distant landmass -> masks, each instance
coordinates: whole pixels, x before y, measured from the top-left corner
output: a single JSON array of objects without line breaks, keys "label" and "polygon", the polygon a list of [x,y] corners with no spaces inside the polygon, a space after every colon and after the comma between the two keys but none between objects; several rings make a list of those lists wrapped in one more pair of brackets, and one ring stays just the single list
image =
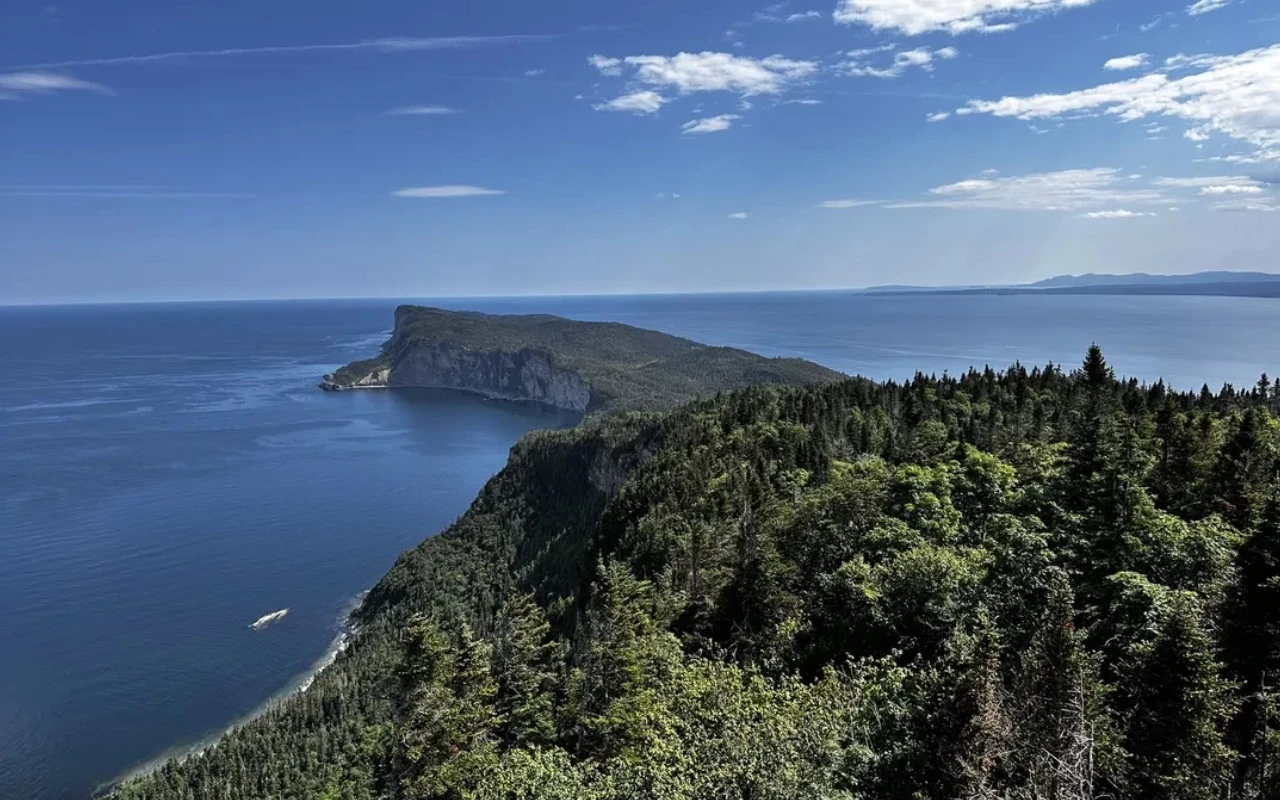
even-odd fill
[{"label": "distant landmass", "polygon": [[847,377],[841,373],[801,359],[768,358],[739,349],[709,346],[682,338],[617,323],[583,322],[547,315],[496,315],[403,305],[396,310],[394,331],[377,357],[351,364],[325,377],[320,387],[332,391],[365,388],[450,388],[478,393],[494,398],[528,401],[583,413],[626,410],[670,408],[697,398],[754,385],[823,383]]},{"label": "distant landmass", "polygon": [[870,294],[894,295],[899,294],[1101,294],[1124,295],[1198,295],[1264,297],[1280,297],[1280,274],[1251,271],[1204,271],[1185,275],[1165,275],[1144,273],[1063,275],[1025,284],[935,287],[894,285],[871,287],[863,291]]},{"label": "distant landmass", "polygon": [[1061,288],[1157,286],[1166,286],[1238,284],[1253,284],[1280,282],[1280,274],[1251,271],[1203,271],[1184,275],[1170,275],[1143,273],[1111,274],[1088,273],[1080,275],[1062,275],[1027,284],[1028,288]]}]

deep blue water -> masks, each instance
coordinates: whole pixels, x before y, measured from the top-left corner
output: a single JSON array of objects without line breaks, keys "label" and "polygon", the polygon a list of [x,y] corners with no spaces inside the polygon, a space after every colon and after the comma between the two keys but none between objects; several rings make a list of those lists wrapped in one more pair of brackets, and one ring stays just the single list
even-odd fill
[{"label": "deep blue water", "polygon": [[[390,323],[394,301],[0,308],[0,799],[82,799],[97,785],[216,733],[299,683],[333,643],[344,608],[383,573],[398,553],[450,523],[503,461],[510,446],[529,429],[573,424],[567,415],[446,392],[318,392],[313,385],[322,372],[375,351]],[[1251,384],[1261,372],[1280,373],[1277,300],[1163,297],[859,297],[834,293],[712,296],[544,298],[439,301],[439,305],[499,312],[550,312],[583,319],[617,320],[771,355],[800,355],[848,372],[889,379],[1010,362],[1076,364],[1091,340],[1100,343],[1119,372],[1187,387]],[[255,618],[288,606],[289,616],[262,631],[248,629]]]}]

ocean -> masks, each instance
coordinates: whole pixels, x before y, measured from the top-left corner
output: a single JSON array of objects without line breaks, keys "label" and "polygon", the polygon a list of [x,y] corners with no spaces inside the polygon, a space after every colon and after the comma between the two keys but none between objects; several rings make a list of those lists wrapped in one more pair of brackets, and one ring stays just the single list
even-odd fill
[{"label": "ocean", "polygon": [[[299,686],[334,652],[345,613],[404,550],[450,524],[503,462],[511,445],[528,430],[573,425],[570,414],[443,391],[363,391],[328,394],[314,388],[321,373],[374,352],[388,333],[395,300],[363,300],[0,308],[0,799],[83,800],[104,784],[204,742]],[[1072,367],[1095,340],[1119,373],[1187,388],[1252,385],[1261,372],[1280,373],[1280,340],[1272,335],[1278,300],[1238,298],[1038,296],[865,296],[833,293],[439,300],[435,305],[507,313],[554,313],[574,318],[618,321],[775,356],[802,356],[843,371],[881,379],[1051,361]],[[256,630],[254,621],[287,607],[288,614]]]}]

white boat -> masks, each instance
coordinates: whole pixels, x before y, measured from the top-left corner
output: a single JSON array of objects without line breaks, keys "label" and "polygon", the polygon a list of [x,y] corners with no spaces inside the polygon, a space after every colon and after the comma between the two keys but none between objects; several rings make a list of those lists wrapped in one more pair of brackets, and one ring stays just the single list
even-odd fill
[{"label": "white boat", "polygon": [[285,608],[263,616],[256,620],[250,627],[255,630],[261,629],[283,618],[289,613],[289,609]]}]

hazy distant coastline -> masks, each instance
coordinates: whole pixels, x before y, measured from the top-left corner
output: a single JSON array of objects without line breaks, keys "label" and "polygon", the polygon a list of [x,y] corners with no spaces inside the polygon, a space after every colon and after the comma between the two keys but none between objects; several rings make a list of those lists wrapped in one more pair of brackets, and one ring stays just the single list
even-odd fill
[{"label": "hazy distant coastline", "polygon": [[968,286],[875,286],[862,291],[867,294],[896,296],[905,295],[1022,295],[1026,294],[1212,296],[1251,297],[1280,297],[1280,274],[1257,272],[1210,271],[1183,275],[1157,275],[1149,273],[1062,275],[1027,284]]}]

